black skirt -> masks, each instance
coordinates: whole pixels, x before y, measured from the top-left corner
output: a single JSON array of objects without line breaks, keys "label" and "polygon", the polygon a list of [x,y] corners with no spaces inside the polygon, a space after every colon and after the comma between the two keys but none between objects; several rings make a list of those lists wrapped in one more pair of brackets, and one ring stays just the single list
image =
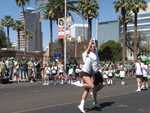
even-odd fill
[{"label": "black skirt", "polygon": [[98,85],[103,83],[103,78],[102,74],[98,71],[99,72],[95,73],[94,78],[94,85]]}]

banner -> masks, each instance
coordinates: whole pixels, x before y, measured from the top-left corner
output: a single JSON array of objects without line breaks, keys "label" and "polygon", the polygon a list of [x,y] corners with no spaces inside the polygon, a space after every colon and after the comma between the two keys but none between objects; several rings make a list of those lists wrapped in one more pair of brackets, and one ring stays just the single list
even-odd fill
[{"label": "banner", "polygon": [[[58,39],[64,39],[65,32],[64,25],[65,23],[64,18],[59,18],[58,21]],[[71,36],[71,16],[70,16],[66,18],[66,36],[69,37]]]},{"label": "banner", "polygon": [[59,18],[58,21],[58,39],[64,39],[64,18]]}]

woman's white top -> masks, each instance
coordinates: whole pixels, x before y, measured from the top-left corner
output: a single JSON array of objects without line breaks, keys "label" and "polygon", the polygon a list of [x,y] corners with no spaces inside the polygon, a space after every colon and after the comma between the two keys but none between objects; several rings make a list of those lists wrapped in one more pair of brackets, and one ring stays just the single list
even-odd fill
[{"label": "woman's white top", "polygon": [[142,63],[137,62],[135,63],[136,69],[135,74],[139,76],[140,74],[142,76],[143,75],[142,68]]},{"label": "woman's white top", "polygon": [[91,74],[92,72],[92,59],[91,59],[89,54],[86,53],[88,52],[84,52],[82,55],[83,63],[85,64],[82,65],[82,69],[80,69],[84,72]]},{"label": "woman's white top", "polygon": [[89,55],[92,60],[92,69],[93,73],[96,73],[100,68],[99,63],[98,54],[93,52],[89,52],[91,53]]}]

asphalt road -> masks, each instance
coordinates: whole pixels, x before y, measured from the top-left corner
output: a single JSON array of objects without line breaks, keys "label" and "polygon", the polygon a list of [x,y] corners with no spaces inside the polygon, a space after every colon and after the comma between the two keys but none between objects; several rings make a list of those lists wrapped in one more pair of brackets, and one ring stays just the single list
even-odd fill
[{"label": "asphalt road", "polygon": [[[42,86],[41,83],[34,83],[32,84],[28,83],[24,83],[18,84],[14,83],[12,84],[8,84],[4,85],[0,84],[0,113],[79,113],[81,112],[77,109],[77,105],[79,104],[81,92],[82,92],[82,88],[77,87],[68,85],[56,85]],[[86,103],[86,111],[89,113],[142,113],[150,113],[150,89],[147,91],[139,92],[135,92],[136,88],[136,83],[134,79],[129,79],[125,81],[127,81],[127,85],[123,86],[120,85],[120,81],[116,81],[114,85],[112,86],[107,86],[105,87],[98,93],[99,103],[102,106],[99,108],[93,108],[92,104],[91,103],[91,98],[89,97],[87,102]]]}]

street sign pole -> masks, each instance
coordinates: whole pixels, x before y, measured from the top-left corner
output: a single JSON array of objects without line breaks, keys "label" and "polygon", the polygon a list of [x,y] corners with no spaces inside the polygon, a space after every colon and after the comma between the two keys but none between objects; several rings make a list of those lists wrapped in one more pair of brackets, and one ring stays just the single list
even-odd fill
[{"label": "street sign pole", "polygon": [[64,32],[65,30],[64,35],[64,69],[66,72],[66,51],[67,53],[66,48],[66,13],[67,9],[66,4],[67,6],[67,1],[66,0],[64,1],[65,3],[65,14],[64,27]]}]

